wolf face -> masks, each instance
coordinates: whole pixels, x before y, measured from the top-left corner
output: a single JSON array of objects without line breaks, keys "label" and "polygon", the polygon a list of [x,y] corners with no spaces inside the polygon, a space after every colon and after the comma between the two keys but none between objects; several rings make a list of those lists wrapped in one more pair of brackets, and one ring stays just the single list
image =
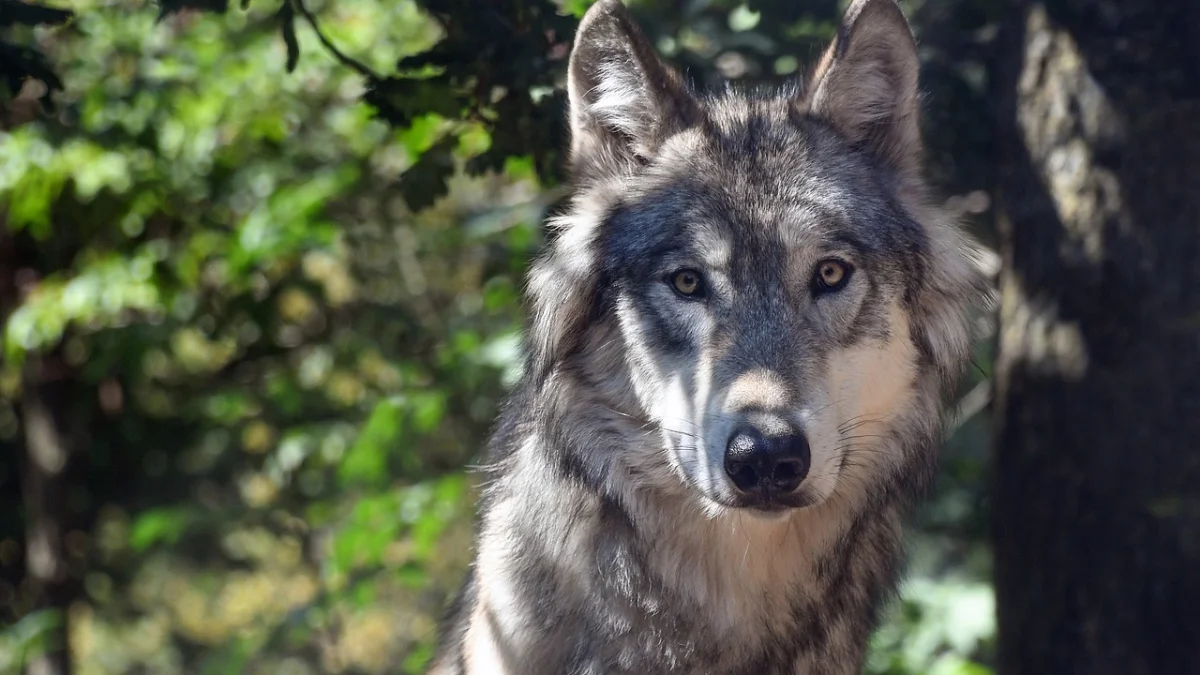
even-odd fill
[{"label": "wolf face", "polygon": [[872,446],[861,438],[908,408],[918,359],[904,303],[919,275],[917,261],[894,252],[927,248],[925,233],[888,197],[868,164],[858,161],[820,162],[823,144],[837,151],[838,140],[818,126],[789,123],[785,103],[765,102],[749,105],[743,117],[725,118],[732,136],[711,138],[699,133],[672,138],[644,171],[647,177],[609,212],[602,264],[603,298],[621,336],[637,408],[661,431],[662,450],[675,473],[717,505],[770,510],[817,504],[830,496],[854,449]]},{"label": "wolf face", "polygon": [[640,421],[647,440],[606,461],[624,467],[627,475],[659,490],[690,492],[712,516],[730,508],[764,514],[817,505],[893,477],[917,480],[931,472],[931,449],[939,407],[971,345],[965,309],[981,294],[981,283],[953,226],[939,221],[924,204],[920,165],[916,48],[906,21],[893,2],[857,2],[806,88],[782,93],[694,96],[674,71],[660,61],[617,0],[602,0],[582,21],[570,66],[572,164],[577,190],[573,208],[554,223],[560,234],[530,276],[534,309],[530,365],[536,380],[574,373],[603,393],[603,405]]}]

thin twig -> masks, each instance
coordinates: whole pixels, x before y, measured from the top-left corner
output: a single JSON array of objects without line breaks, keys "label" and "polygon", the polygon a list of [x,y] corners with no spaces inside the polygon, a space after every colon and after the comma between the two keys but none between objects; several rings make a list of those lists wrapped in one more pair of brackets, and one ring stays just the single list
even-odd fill
[{"label": "thin twig", "polygon": [[345,54],[330,41],[320,29],[314,15],[305,6],[302,0],[290,0],[291,4],[306,20],[324,47],[342,64],[354,70],[364,77],[374,80],[379,80],[383,79],[370,68],[363,63]]}]

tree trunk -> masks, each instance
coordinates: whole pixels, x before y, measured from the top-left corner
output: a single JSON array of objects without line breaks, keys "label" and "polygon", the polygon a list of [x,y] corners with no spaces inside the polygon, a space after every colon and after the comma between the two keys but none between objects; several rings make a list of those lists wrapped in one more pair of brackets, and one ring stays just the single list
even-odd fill
[{"label": "tree trunk", "polygon": [[68,675],[71,671],[68,645],[67,614],[75,589],[68,573],[64,541],[68,519],[66,499],[66,476],[72,453],[68,412],[71,400],[65,365],[57,358],[29,354],[24,369],[21,403],[21,419],[24,435],[25,459],[22,480],[26,521],[26,575],[38,599],[38,608],[57,612],[58,623],[45,652],[30,659],[26,666],[26,675]]},{"label": "tree trunk", "polygon": [[1119,675],[1200,673],[1200,3],[1195,0],[1026,0],[1015,3],[1012,20],[1001,33],[994,80],[998,102],[999,202],[1003,258],[996,394],[995,574],[1001,675]]}]

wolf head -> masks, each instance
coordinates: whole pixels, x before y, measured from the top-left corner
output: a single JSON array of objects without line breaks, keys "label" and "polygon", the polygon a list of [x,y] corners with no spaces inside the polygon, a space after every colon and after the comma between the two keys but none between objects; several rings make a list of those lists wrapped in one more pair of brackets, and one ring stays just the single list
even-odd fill
[{"label": "wolf head", "polygon": [[565,376],[588,382],[607,408],[618,410],[653,441],[628,447],[603,460],[656,487],[695,494],[711,512],[735,507],[770,513],[820,504],[839,494],[927,475],[932,468],[940,406],[968,357],[971,341],[967,308],[981,296],[982,282],[957,231],[926,205],[921,174],[917,51],[908,23],[893,0],[855,0],[835,39],[805,85],[777,93],[697,95],[654,52],[619,0],[602,0],[591,8],[580,25],[569,68],[571,163],[575,192],[571,210],[552,223],[558,234],[531,274],[530,376],[538,383]]}]

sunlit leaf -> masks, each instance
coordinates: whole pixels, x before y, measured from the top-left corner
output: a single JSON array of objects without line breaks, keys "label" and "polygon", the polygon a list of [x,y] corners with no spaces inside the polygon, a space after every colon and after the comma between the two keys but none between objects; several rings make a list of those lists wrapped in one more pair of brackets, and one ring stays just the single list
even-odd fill
[{"label": "sunlit leaf", "polygon": [[344,483],[360,483],[381,484],[387,480],[387,459],[399,439],[403,424],[403,405],[400,399],[390,398],[381,401],[375,406],[354,443],[339,466],[338,472],[340,480]]},{"label": "sunlit leaf", "polygon": [[37,656],[59,646],[55,641],[56,637],[55,633],[64,620],[62,613],[54,609],[41,609],[29,613],[12,624],[0,629],[0,672],[17,672]]},{"label": "sunlit leaf", "polygon": [[188,507],[162,507],[149,510],[140,514],[134,522],[130,532],[129,545],[136,551],[143,551],[159,543],[174,543],[185,534],[186,529],[195,521],[196,515],[195,511]]}]

